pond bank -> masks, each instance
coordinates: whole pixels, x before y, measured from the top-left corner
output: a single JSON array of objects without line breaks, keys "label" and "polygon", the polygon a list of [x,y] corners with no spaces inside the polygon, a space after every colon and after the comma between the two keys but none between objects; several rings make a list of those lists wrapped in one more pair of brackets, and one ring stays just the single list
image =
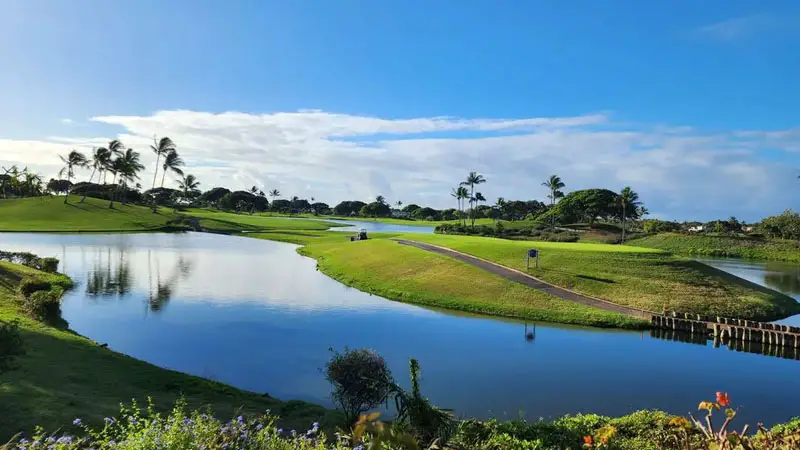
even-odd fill
[{"label": "pond bank", "polygon": [[283,416],[288,426],[306,427],[308,423],[318,420],[326,420],[330,424],[336,415],[320,406],[298,401],[282,402],[267,395],[248,392],[217,382],[158,367],[100,346],[95,342],[68,329],[59,329],[26,317],[19,311],[17,285],[22,277],[49,280],[52,276],[18,265],[0,262],[0,320],[19,320],[26,352],[15,361],[18,367],[0,376],[0,441],[4,442],[19,431],[32,432],[34,426],[39,425],[51,430],[72,422],[74,418],[79,417],[90,423],[101,424],[104,417],[113,417],[118,413],[119,403],[136,399],[143,405],[150,396],[158,410],[167,410],[179,395],[183,395],[193,407],[210,406],[220,414],[231,415],[242,407],[255,412],[269,409]]}]

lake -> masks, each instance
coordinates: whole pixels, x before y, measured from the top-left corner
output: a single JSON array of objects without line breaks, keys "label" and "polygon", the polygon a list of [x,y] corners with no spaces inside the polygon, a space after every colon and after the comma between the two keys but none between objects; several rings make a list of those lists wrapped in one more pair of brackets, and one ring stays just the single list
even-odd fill
[{"label": "lake", "polygon": [[346,227],[333,227],[328,230],[331,231],[357,232],[361,229],[365,229],[368,233],[375,232],[413,233],[427,233],[429,234],[434,232],[434,226],[423,226],[407,225],[388,223],[377,221],[362,220],[358,221],[331,219],[318,219],[328,222],[350,225]]},{"label": "lake", "polygon": [[62,314],[76,332],[108,345],[111,349],[165,367],[213,379],[283,399],[301,399],[330,406],[329,387],[321,371],[330,355],[328,348],[371,347],[387,358],[396,378],[407,386],[408,358],[417,358],[422,366],[422,392],[440,407],[452,408],[460,416],[538,419],[585,411],[618,416],[638,409],[657,408],[681,415],[694,410],[700,400],[712,400],[716,390],[727,391],[740,409],[737,430],[746,422],[776,423],[797,415],[800,398],[800,361],[733,351],[651,337],[649,333],[537,324],[534,340],[524,338],[534,324],[437,311],[382,299],[344,286],[315,270],[316,261],[297,255],[295,245],[238,237],[197,233],[164,234],[32,234],[0,233],[0,248],[57,257],[78,285],[63,298]]},{"label": "lake", "polygon": [[[771,262],[747,260],[731,258],[700,258],[699,261],[747,280],[783,293],[800,302],[800,265],[781,262]],[[788,325],[800,326],[800,315],[797,315],[775,322]]]}]

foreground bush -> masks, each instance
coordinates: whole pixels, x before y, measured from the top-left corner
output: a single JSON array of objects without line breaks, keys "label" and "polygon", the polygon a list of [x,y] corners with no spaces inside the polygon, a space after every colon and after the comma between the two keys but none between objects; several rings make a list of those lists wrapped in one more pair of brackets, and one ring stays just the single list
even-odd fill
[{"label": "foreground bush", "polygon": [[366,349],[353,350],[345,348],[344,352],[340,353],[332,350],[333,356],[326,366],[326,377],[333,387],[331,397],[344,414],[348,424],[354,424],[361,413],[374,408],[385,402],[390,394],[395,383],[385,359],[372,350]]},{"label": "foreground bush", "polygon": [[102,426],[89,426],[79,418],[74,419],[72,425],[57,433],[49,434],[39,428],[32,437],[18,436],[0,448],[4,450],[18,450],[137,449],[194,450],[198,449],[215,450],[317,450],[418,449],[413,439],[373,420],[377,416],[363,417],[350,434],[338,433],[327,435],[320,430],[318,422],[311,424],[308,430],[284,430],[276,425],[277,418],[267,410],[262,414],[245,417],[241,415],[227,422],[219,421],[207,411],[188,411],[185,401],[179,400],[171,412],[166,415],[155,412],[151,405],[144,412],[134,403],[129,407],[122,406],[118,417],[106,417]]},{"label": "foreground bush", "polygon": [[[162,415],[149,408],[142,412],[135,403],[129,408],[122,407],[118,417],[105,419],[103,425],[92,427],[75,418],[72,425],[55,434],[48,434],[40,429],[31,437],[18,436],[1,448],[5,450],[139,449],[274,450],[415,450],[424,449],[483,450],[557,450],[566,449],[651,450],[788,450],[800,448],[800,419],[768,429],[759,426],[757,432],[749,434],[747,425],[737,432],[730,431],[736,414],[726,393],[717,393],[716,401],[701,401],[699,408],[705,416],[700,419],[678,417],[655,411],[641,411],[619,418],[590,415],[566,416],[551,422],[540,421],[536,422],[514,421],[509,422],[465,420],[460,423],[455,434],[448,439],[422,445],[398,423],[387,424],[377,421],[378,414],[363,416],[349,432],[323,432],[315,422],[307,431],[283,430],[276,425],[276,418],[267,411],[260,415],[239,416],[228,422],[219,421],[207,411],[189,411],[184,401],[179,401],[168,415]],[[713,425],[712,417],[715,410],[724,413],[724,420]]]}]

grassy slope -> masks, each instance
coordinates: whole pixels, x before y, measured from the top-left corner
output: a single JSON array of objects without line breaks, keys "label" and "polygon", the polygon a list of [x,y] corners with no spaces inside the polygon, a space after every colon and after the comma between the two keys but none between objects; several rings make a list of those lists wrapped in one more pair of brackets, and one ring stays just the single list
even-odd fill
[{"label": "grassy slope", "polygon": [[746,281],[700,263],[656,250],[629,246],[574,243],[524,242],[478,237],[417,234],[404,237],[455,249],[525,271],[525,250],[532,247],[540,249],[541,268],[528,270],[531,274],[554,284],[567,287],[620,304],[656,311],[665,307],[682,311],[758,319],[776,319],[800,312],[800,305],[790,297]]},{"label": "grassy slope", "polygon": [[679,254],[733,257],[781,261],[800,262],[800,243],[788,240],[765,239],[742,237],[703,235],[687,235],[675,233],[661,233],[631,240],[630,244],[645,247],[661,249]]},{"label": "grassy slope", "polygon": [[223,384],[157,367],[98,346],[91,341],[67,330],[60,330],[21,316],[17,309],[15,286],[23,275],[48,278],[59,281],[52,276],[21,266],[0,262],[0,320],[19,319],[23,330],[27,354],[18,359],[18,368],[0,376],[0,443],[22,429],[29,433],[34,425],[41,425],[50,430],[69,424],[77,416],[94,423],[102,423],[102,418],[116,415],[120,403],[136,398],[143,404],[150,395],[159,408],[169,408],[179,395],[183,394],[193,406],[208,405],[222,417],[229,416],[241,407],[244,412],[260,413],[268,408],[284,417],[287,426],[304,428],[315,420],[326,417],[333,420],[330,412],[319,406],[297,401],[281,402],[273,398],[239,390]]},{"label": "grassy slope", "polygon": [[[329,219],[347,221],[362,221],[367,222],[372,221],[389,224],[413,226],[426,226],[430,227],[448,223],[457,223],[461,221],[457,220],[450,221],[440,220],[435,220],[431,221],[411,219],[387,218],[349,217],[351,216],[317,215],[309,214],[289,215],[269,212],[262,215],[272,217],[296,217],[322,219]],[[495,223],[492,219],[482,218],[476,220],[475,225],[487,225]]]},{"label": "grassy slope", "polygon": [[320,270],[340,282],[386,298],[411,303],[477,313],[544,321],[602,326],[639,327],[643,323],[631,318],[565,301],[541,292],[501,278],[450,258],[399,244],[388,239],[393,234],[381,234],[367,241],[350,242],[338,232],[276,231],[271,233],[248,234],[247,236],[304,244],[299,253],[318,259]]},{"label": "grassy slope", "polygon": [[274,217],[256,214],[256,215],[229,213],[215,210],[194,208],[187,210],[185,214],[200,218],[200,225],[206,228],[223,231],[260,231],[282,229],[309,230],[326,230],[332,227],[343,226],[332,222],[325,222],[317,220],[291,219],[284,217]]},{"label": "grassy slope", "polygon": [[69,204],[64,204],[64,197],[46,197],[0,200],[0,231],[142,231],[153,230],[165,227],[168,221],[176,217],[169,209],[162,209],[155,215],[150,208],[116,203],[114,209],[110,209],[107,201],[89,198],[83,204],[79,203],[81,197],[71,196]]}]

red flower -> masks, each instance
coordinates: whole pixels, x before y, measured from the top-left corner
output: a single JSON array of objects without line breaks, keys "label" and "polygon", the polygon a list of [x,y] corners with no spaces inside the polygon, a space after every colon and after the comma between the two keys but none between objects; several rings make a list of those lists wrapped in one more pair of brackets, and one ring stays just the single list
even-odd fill
[{"label": "red flower", "polygon": [[716,392],[716,401],[720,406],[724,407],[729,405],[730,404],[730,400],[728,395],[729,394],[720,392]]},{"label": "red flower", "polygon": [[590,435],[588,435],[583,437],[584,445],[584,447],[591,447],[593,444],[593,437]]}]

